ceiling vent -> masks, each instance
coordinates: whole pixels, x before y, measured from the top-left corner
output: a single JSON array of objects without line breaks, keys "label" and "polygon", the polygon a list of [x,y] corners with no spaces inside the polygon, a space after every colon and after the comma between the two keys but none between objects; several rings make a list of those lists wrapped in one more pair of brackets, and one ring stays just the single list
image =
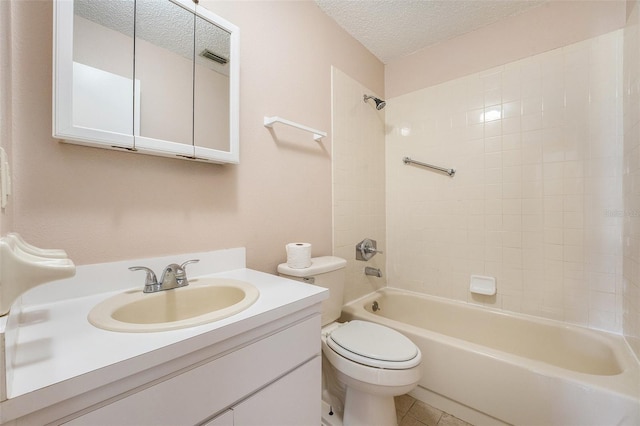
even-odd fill
[{"label": "ceiling vent", "polygon": [[228,63],[228,59],[218,55],[211,51],[207,49],[205,49],[201,52],[200,56],[216,62],[222,65],[224,65]]}]

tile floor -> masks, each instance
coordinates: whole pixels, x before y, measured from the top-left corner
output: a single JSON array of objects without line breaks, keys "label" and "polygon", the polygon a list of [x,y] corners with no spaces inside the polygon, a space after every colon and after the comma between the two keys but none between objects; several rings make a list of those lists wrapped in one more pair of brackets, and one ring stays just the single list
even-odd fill
[{"label": "tile floor", "polygon": [[398,418],[398,426],[404,426],[473,426],[473,425],[435,408],[408,395],[402,395],[395,398],[396,410]]}]

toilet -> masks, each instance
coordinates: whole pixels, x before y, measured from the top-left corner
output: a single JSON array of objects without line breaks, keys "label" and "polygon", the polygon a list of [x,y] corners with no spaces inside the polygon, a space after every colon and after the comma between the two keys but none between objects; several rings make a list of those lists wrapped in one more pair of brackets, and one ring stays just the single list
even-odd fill
[{"label": "toilet", "polygon": [[333,256],[313,257],[311,267],[300,269],[290,268],[286,263],[278,265],[278,272],[280,276],[328,288],[331,296],[322,303],[322,330],[321,335],[323,359],[323,397],[329,398],[335,409],[343,406],[343,426],[397,426],[394,397],[408,392],[416,386],[420,378],[421,353],[417,346],[406,337],[393,329],[371,322],[356,320],[343,323],[335,322],[340,317],[343,301],[346,260]]}]

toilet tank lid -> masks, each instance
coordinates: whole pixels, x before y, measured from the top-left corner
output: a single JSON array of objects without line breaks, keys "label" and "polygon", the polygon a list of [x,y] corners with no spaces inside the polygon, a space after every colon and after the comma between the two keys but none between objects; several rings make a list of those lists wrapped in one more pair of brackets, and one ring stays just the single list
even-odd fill
[{"label": "toilet tank lid", "polygon": [[289,267],[286,263],[279,264],[277,268],[278,273],[295,277],[307,277],[334,271],[345,267],[347,262],[345,259],[333,256],[322,256],[320,257],[311,258],[311,266],[307,268],[297,269]]}]

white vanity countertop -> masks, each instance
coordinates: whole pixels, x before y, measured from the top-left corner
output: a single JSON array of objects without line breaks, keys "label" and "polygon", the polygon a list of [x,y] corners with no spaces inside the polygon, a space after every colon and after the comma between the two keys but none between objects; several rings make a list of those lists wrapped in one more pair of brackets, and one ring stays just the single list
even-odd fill
[{"label": "white vanity countertop", "polygon": [[258,326],[312,306],[328,297],[328,290],[314,286],[245,268],[200,276],[231,278],[250,282],[261,291],[257,301],[247,309],[228,318],[199,326],[170,331],[146,333],[130,333],[106,331],[93,326],[87,320],[88,313],[97,303],[123,290],[91,295],[39,305],[27,305],[22,308],[15,345],[11,359],[11,367],[7,369],[7,399],[0,407],[6,410],[13,401],[30,396],[47,397],[58,385],[60,389],[72,387],[74,393],[87,386],[87,391],[96,386],[96,382],[108,383],[162,363],[251,330]]}]

